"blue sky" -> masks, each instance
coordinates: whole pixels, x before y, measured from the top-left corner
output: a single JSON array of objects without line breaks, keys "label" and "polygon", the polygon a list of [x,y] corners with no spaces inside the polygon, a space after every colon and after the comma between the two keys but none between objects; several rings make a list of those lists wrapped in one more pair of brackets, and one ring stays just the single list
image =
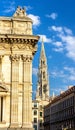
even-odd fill
[{"label": "blue sky", "polygon": [[[50,94],[52,95],[53,91],[55,94],[59,94],[61,90],[65,90],[71,85],[75,85],[75,0],[31,0],[10,0],[12,1],[6,0],[0,0],[0,16],[12,16],[16,9],[18,5],[23,7],[25,6],[27,11],[26,11],[29,17],[33,19],[33,34],[36,35],[40,35],[40,37],[42,37],[43,37],[44,41],[45,50],[47,58],[48,68],[49,77],[50,87]],[[37,74],[39,61],[41,42],[41,38],[38,43],[38,50],[34,57],[33,64],[33,94],[35,95],[36,88],[37,82]]]}]

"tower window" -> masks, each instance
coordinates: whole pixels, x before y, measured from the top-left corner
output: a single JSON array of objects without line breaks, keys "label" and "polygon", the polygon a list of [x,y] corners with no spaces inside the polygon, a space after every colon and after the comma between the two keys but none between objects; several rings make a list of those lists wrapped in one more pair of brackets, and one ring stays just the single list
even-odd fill
[{"label": "tower window", "polygon": [[37,115],[37,111],[35,109],[34,111],[34,115]]},{"label": "tower window", "polygon": [[47,91],[47,84],[44,84],[43,88],[43,92],[46,93]]},{"label": "tower window", "polygon": [[37,118],[34,118],[34,123],[37,123]]},{"label": "tower window", "polygon": [[45,63],[45,61],[43,61],[43,66]]},{"label": "tower window", "polygon": [[34,103],[34,107],[37,107],[37,103]]},{"label": "tower window", "polygon": [[37,125],[34,125],[34,129],[37,130]]},{"label": "tower window", "polygon": [[40,120],[40,127],[42,127],[42,124],[43,126],[42,120]]},{"label": "tower window", "polygon": [[41,65],[45,65],[45,61],[42,61],[41,59]]},{"label": "tower window", "polygon": [[40,117],[42,117],[42,112],[40,112]]},{"label": "tower window", "polygon": [[45,79],[45,72],[43,72],[43,79]]}]

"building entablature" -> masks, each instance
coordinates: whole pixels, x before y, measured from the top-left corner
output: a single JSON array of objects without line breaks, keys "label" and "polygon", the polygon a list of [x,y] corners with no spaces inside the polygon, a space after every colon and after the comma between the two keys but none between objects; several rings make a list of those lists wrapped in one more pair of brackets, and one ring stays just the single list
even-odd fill
[{"label": "building entablature", "polygon": [[[11,34],[8,35],[0,34],[0,49],[5,51],[6,50],[7,51],[8,50],[10,54],[11,52],[11,48],[13,52],[14,51],[19,51],[19,55],[20,54],[21,50],[23,55],[23,51],[27,50],[28,52],[30,50],[32,52],[33,56],[37,50],[37,46],[36,45],[39,38],[39,36],[35,36],[29,35],[31,36],[27,35],[13,35],[15,34],[9,35]],[[1,52],[2,54],[2,51]],[[25,55],[25,52],[24,53]]]}]

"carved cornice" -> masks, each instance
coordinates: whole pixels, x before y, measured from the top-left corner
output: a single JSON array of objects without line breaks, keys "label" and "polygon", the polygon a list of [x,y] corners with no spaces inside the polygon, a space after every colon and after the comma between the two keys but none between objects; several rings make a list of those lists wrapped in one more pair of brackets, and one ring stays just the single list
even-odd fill
[{"label": "carved cornice", "polygon": [[5,34],[0,34],[0,43],[4,43],[13,44],[32,44],[30,45],[35,46],[39,39],[39,36],[29,35],[21,35],[11,34],[7,35],[9,34],[3,35]]},{"label": "carved cornice", "polygon": [[31,62],[32,60],[32,56],[26,55],[22,55],[22,58],[23,62]]},{"label": "carved cornice", "polygon": [[10,55],[10,57],[9,57],[12,62],[18,62],[20,60],[20,56],[15,54],[16,55]]},{"label": "carved cornice", "polygon": [[37,52],[37,47],[36,47],[39,37],[40,36],[28,35],[15,35],[11,34],[13,35],[8,34],[10,35],[5,34],[7,35],[1,34],[0,35],[0,50],[10,50],[11,47],[13,51],[15,50],[19,50],[17,51],[22,50],[31,50],[33,55],[34,53],[35,55],[36,50]]}]

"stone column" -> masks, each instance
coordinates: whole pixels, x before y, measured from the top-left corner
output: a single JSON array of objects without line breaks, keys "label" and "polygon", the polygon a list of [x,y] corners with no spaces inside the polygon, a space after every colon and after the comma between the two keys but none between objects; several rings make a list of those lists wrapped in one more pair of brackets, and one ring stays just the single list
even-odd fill
[{"label": "stone column", "polygon": [[1,121],[1,96],[0,98],[0,123]]},{"label": "stone column", "polygon": [[28,128],[30,128],[31,130],[32,126],[32,56],[24,56],[24,54],[22,58],[23,60],[23,93],[22,98],[23,98],[22,113],[22,127],[25,128],[26,128],[26,130],[28,129],[29,130]]},{"label": "stone column", "polygon": [[1,55],[0,55],[0,83],[1,83],[3,79],[1,78],[3,78],[2,75],[2,60],[3,56]]},{"label": "stone column", "polygon": [[17,128],[18,126],[18,92],[19,78],[19,58],[21,58],[17,55],[12,55],[14,56],[10,56],[11,62],[11,87],[10,92],[11,90],[10,95],[11,95],[10,100],[10,127],[12,127]]}]

